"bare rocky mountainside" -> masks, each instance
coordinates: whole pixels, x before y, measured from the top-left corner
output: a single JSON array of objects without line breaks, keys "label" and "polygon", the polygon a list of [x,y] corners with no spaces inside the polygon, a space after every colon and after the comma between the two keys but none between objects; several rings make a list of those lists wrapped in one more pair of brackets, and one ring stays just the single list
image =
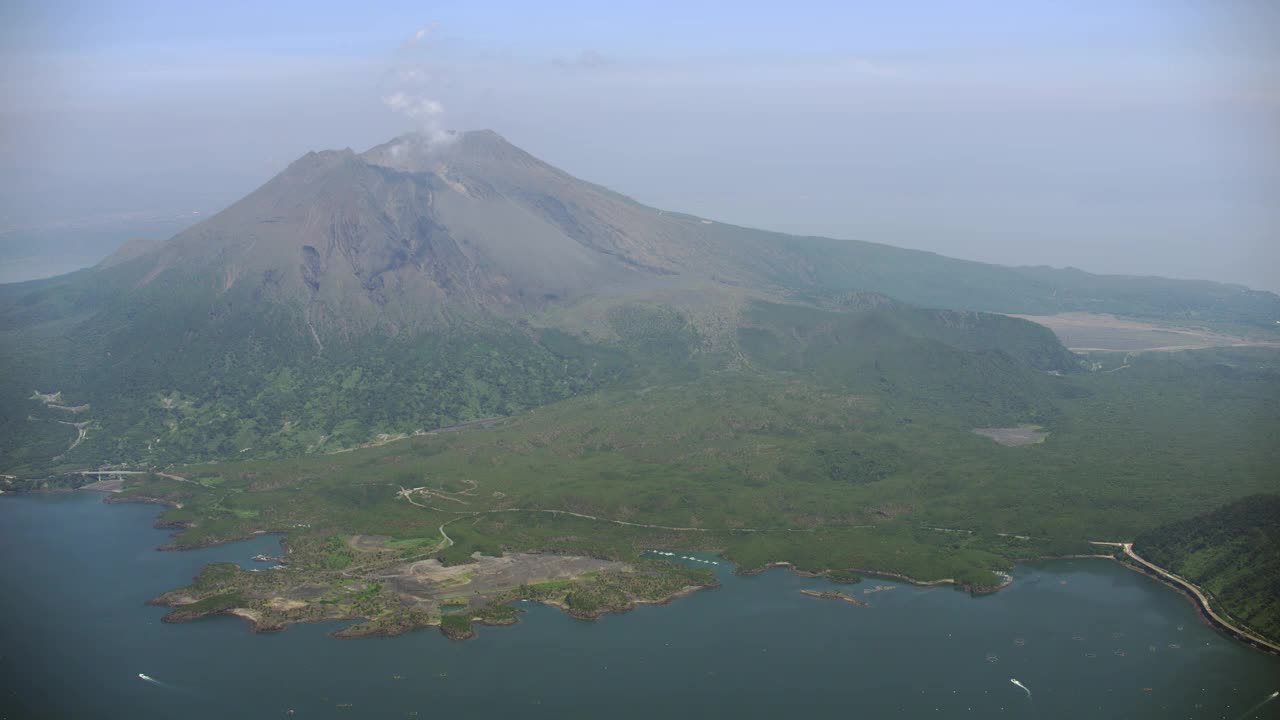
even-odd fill
[{"label": "bare rocky mountainside", "polygon": [[592,293],[641,290],[676,276],[758,283],[769,280],[769,268],[761,262],[781,253],[764,245],[760,232],[736,236],[695,218],[665,213],[572,177],[514,147],[492,131],[461,133],[453,142],[430,144],[420,136],[404,136],[359,155],[350,150],[309,153],[262,187],[219,214],[181,234],[133,265],[137,288],[170,278],[198,278],[218,292],[304,308],[306,319],[322,338],[376,328],[392,333],[478,312],[510,317]]},{"label": "bare rocky mountainside", "polygon": [[[1078,361],[1042,325],[990,313],[1102,312],[1273,336],[1280,310],[1276,295],[1215,283],[1091,275],[1078,271],[986,265],[872,243],[786,236],[654,208],[571,176],[521,150],[491,131],[474,131],[440,142],[409,134],[361,153],[348,150],[309,153],[242,200],[165,242],[133,241],[96,267],[46,280],[0,286],[0,472],[18,475],[117,464],[309,454],[523,410],[618,384],[686,380],[709,370],[775,369],[839,374],[840,353],[859,352],[858,368],[915,367],[922,373],[968,372],[978,387],[996,387],[994,375],[1075,371]],[[1036,405],[1010,398],[1004,408]]]}]

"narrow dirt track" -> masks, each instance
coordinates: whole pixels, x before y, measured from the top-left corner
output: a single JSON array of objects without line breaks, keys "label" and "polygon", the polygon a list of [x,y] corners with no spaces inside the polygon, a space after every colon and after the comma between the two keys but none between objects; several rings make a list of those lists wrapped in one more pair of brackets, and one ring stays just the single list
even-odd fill
[{"label": "narrow dirt track", "polygon": [[398,495],[414,505],[426,509],[438,512],[468,516],[476,516],[489,514],[522,512],[531,513],[542,513],[560,515],[566,515],[601,522],[608,522],[624,526],[687,532],[763,532],[761,528],[742,528],[720,529],[710,528],[666,526],[654,524],[637,523],[595,516],[566,510],[548,509],[510,508],[492,510],[470,511],[447,510],[423,504],[415,501],[412,496],[413,492],[401,486]]}]

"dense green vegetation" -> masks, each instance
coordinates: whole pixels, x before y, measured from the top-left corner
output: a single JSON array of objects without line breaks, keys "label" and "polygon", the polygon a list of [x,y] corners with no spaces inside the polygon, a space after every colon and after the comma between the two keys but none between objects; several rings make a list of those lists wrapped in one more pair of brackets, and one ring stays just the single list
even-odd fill
[{"label": "dense green vegetation", "polygon": [[[1232,349],[1140,355],[1096,371],[1053,375],[1013,363],[1006,352],[961,351],[938,341],[899,336],[858,343],[834,332],[792,335],[774,368],[753,348],[742,370],[702,371],[695,381],[602,390],[523,413],[497,427],[416,438],[348,453],[176,468],[190,483],[155,477],[139,481],[128,492],[183,501],[166,519],[194,521],[177,539],[193,545],[242,535],[256,529],[285,530],[300,538],[360,533],[390,536],[412,555],[438,541],[443,522],[454,544],[437,552],[445,561],[467,563],[473,552],[495,555],[507,550],[539,550],[628,558],[644,547],[720,550],[746,568],[786,560],[807,571],[880,570],[927,580],[951,578],[980,588],[1015,558],[1091,551],[1085,540],[1127,538],[1231,498],[1272,489],[1280,462],[1279,353],[1266,349]],[[973,433],[973,428],[1034,422],[1049,432],[1043,443],[1010,448]],[[750,327],[776,334],[767,310]],[[703,530],[694,531],[618,525],[602,519]],[[397,495],[401,488],[427,488],[412,504]],[[594,515],[595,520],[538,510]]]},{"label": "dense green vegetation", "polygon": [[1247,497],[1206,513],[1164,525],[1144,533],[1135,540],[1134,549],[1144,558],[1198,585],[1212,597],[1219,612],[1270,639],[1280,640],[1280,495],[1260,494]]},{"label": "dense green vegetation", "polygon": [[[963,380],[941,380],[948,385],[964,384],[989,407],[1020,403],[1012,378],[1022,382],[1037,370],[1069,370],[1075,361],[1044,327],[999,316],[921,310],[893,303],[854,312],[825,312],[808,307],[756,302],[743,311],[738,330],[716,351],[679,309],[630,303],[613,309],[607,318],[616,342],[593,342],[553,329],[514,328],[495,322],[466,322],[432,334],[393,338],[374,336],[319,352],[288,313],[230,314],[209,332],[193,335],[180,330],[194,325],[207,299],[198,293],[186,304],[173,305],[171,294],[130,297],[113,332],[91,331],[73,343],[59,334],[33,348],[29,340],[0,349],[11,372],[0,378],[0,437],[0,467],[22,476],[119,463],[149,466],[214,459],[287,457],[352,447],[389,437],[519,412],[601,388],[693,381],[744,354],[766,368],[861,377],[872,371],[885,382],[905,384],[942,379],[941,370],[967,374]],[[60,393],[66,404],[89,407],[75,416],[32,399],[32,390]],[[87,422],[87,439],[69,450],[78,432],[66,421]],[[884,371],[864,366],[892,356]]]},{"label": "dense green vegetation", "polygon": [[442,617],[441,622],[441,630],[451,637],[458,638],[462,638],[469,637],[472,632],[472,621],[469,614],[450,614]]},{"label": "dense green vegetation", "polygon": [[353,560],[353,555],[341,537],[331,536],[326,540],[323,566],[328,569],[341,570],[350,565]]},{"label": "dense green vegetation", "polygon": [[[77,368],[74,362],[41,366],[0,380],[12,402],[4,403],[0,431],[7,442],[0,449],[0,465],[24,475],[62,466],[81,467],[120,462],[158,464],[220,458],[289,456],[354,446],[383,436],[437,428],[483,418],[511,414],[619,381],[625,369],[619,354],[549,329],[536,334],[485,328],[408,338],[382,338],[316,355],[310,348],[289,349],[255,333],[222,347],[215,343],[172,353],[164,364],[148,362],[123,348],[108,352],[122,362],[109,370]],[[31,400],[33,387],[45,392],[60,391],[68,403],[90,405],[90,412],[74,417]],[[67,453],[77,431],[58,421],[89,421],[89,440]]]}]

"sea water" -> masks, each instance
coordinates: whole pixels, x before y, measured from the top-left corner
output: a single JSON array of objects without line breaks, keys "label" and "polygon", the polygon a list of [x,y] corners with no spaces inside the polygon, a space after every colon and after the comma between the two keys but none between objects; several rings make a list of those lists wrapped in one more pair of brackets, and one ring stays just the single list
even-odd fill
[{"label": "sea water", "polygon": [[[1199,620],[1192,605],[1178,593],[1107,560],[1061,560],[1018,565],[1011,587],[979,598],[947,587],[918,588],[891,578],[845,586],[779,569],[744,578],[722,559],[702,554],[684,562],[716,571],[722,587],[592,622],[576,620],[552,608],[525,602],[518,626],[481,627],[473,640],[453,643],[431,627],[393,638],[334,639],[328,635],[341,624],[298,625],[278,634],[254,635],[240,618],[220,617],[173,625],[159,621],[166,609],[145,605],[146,599],[187,583],[205,563],[230,560],[253,568],[252,555],[278,553],[278,535],[185,552],[156,552],[168,533],[152,528],[156,506],[103,504],[96,493],[0,498],[0,553],[5,579],[0,597],[0,718],[275,718],[392,718],[418,717],[625,718],[684,717],[769,718],[787,716],[858,718],[1197,718],[1280,717],[1280,700],[1255,707],[1280,687],[1280,661],[1222,636]],[[869,602],[869,607],[801,595],[798,590],[835,588]],[[879,584],[893,589],[863,593]]]}]

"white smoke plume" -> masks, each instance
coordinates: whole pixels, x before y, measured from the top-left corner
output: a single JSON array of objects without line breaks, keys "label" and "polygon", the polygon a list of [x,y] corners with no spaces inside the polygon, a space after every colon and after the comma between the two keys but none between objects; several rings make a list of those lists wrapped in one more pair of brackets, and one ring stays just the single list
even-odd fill
[{"label": "white smoke plume", "polygon": [[[402,58],[401,64],[392,71],[392,90],[382,97],[382,102],[387,108],[412,120],[417,131],[423,135],[429,145],[434,146],[451,142],[456,135],[445,129],[444,121],[445,107],[434,95],[438,88],[440,72],[430,65],[422,62],[413,62],[408,58]],[[433,22],[417,30],[400,46],[402,56],[420,45],[438,26]]]},{"label": "white smoke plume", "polygon": [[435,118],[443,114],[443,107],[440,102],[427,98],[411,96],[401,90],[383,98],[383,102],[391,109],[421,122],[430,122]]}]

